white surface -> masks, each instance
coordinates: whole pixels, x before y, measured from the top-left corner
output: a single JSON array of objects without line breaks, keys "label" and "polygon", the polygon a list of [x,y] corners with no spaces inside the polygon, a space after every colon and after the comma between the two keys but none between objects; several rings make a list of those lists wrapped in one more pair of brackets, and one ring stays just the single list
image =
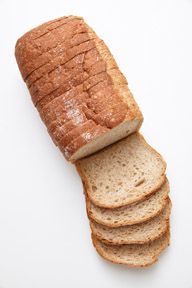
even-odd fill
[{"label": "white surface", "polygon": [[[42,1],[0,0],[0,73],[1,85],[0,130],[1,139],[0,162],[0,288],[22,288],[99,287],[106,288],[123,287],[146,288],[150,287],[161,288],[192,288],[191,266],[192,248],[192,215],[191,211],[192,201],[191,181],[192,145],[191,127],[192,117],[192,84],[191,80],[192,68],[192,0],[127,1],[96,1],[66,0]],[[129,81],[130,87],[145,116],[145,120],[142,130],[148,140],[166,159],[168,166],[167,172],[171,185],[171,197],[173,202],[171,246],[161,258],[158,264],[146,270],[135,270],[105,262],[96,253],[91,243],[90,234],[80,180],[73,166],[67,163],[52,142],[32,103],[28,92],[20,76],[14,57],[14,46],[18,37],[31,28],[45,21],[67,14],[83,15],[87,21],[107,43]]]}]

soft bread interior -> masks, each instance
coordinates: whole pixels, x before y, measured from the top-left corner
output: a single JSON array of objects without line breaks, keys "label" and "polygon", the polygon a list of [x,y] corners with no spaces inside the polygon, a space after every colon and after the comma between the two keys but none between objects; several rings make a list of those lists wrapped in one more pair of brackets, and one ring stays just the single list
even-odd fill
[{"label": "soft bread interior", "polygon": [[86,145],[81,148],[75,153],[74,153],[70,159],[70,161],[74,162],[77,160],[90,155],[113,143],[114,143],[123,138],[131,134],[137,130],[138,130],[141,124],[141,119],[135,119],[133,120],[125,121],[108,132],[96,138]]},{"label": "soft bread interior", "polygon": [[107,208],[117,208],[144,200],[146,197],[151,195],[159,189],[165,181],[165,176],[166,164],[161,155],[150,146],[139,133],[133,133],[132,135],[100,151],[100,152],[78,161],[77,168],[80,175],[85,183],[87,193],[90,200],[97,206]]}]

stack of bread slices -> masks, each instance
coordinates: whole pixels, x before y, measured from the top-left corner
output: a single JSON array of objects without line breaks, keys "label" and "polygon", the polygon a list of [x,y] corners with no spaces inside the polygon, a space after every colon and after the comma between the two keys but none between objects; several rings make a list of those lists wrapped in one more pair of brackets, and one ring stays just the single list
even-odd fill
[{"label": "stack of bread slices", "polygon": [[135,267],[144,267],[150,265],[157,261],[159,254],[169,245],[169,220],[171,208],[171,202],[169,198],[169,184],[165,174],[166,164],[159,153],[149,146],[144,139],[139,133],[135,133],[125,139],[118,142],[93,155],[79,161],[76,166],[82,179],[86,198],[87,213],[89,218],[92,235],[92,241],[98,253],[106,259],[116,263],[125,264]]},{"label": "stack of bread slices", "polygon": [[143,116],[130,90],[126,79],[119,69],[117,64],[107,46],[85,22],[83,18],[75,16],[69,16],[56,19],[43,24],[24,34],[16,43],[15,52],[16,59],[22,76],[29,90],[32,100],[52,139],[68,161],[75,163],[83,182],[86,198],[87,211],[90,222],[93,243],[100,255],[113,262],[126,264],[134,267],[147,266],[155,262],[160,254],[169,243],[169,218],[171,207],[169,196],[169,184],[165,174],[166,164],[160,155],[148,145],[138,131],[143,122]]}]

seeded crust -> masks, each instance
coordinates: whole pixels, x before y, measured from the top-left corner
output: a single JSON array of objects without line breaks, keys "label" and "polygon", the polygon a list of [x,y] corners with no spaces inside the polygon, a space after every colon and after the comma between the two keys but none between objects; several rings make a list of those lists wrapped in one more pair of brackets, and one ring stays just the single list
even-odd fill
[{"label": "seeded crust", "polygon": [[99,240],[92,234],[92,240],[95,247],[99,255],[105,259],[116,264],[123,264],[133,268],[140,267],[147,267],[157,262],[159,256],[165,248],[169,245],[170,239],[170,232],[168,227],[168,231],[164,235],[157,239],[149,243],[143,244],[139,244],[117,245],[108,245]]},{"label": "seeded crust", "polygon": [[117,208],[144,200],[145,198],[154,193],[160,188],[165,181],[165,176],[166,164],[161,155],[150,146],[139,133],[135,133],[130,136],[104,149],[98,153],[78,161],[76,165],[77,170],[85,186],[85,189],[91,202],[97,206],[107,208]]},{"label": "seeded crust", "polygon": [[[167,203],[167,199],[169,191],[169,184],[167,179],[158,191],[151,195],[146,199],[143,200],[143,201],[118,208],[113,209],[103,208],[96,206],[91,202],[87,196],[86,197],[86,204],[88,217],[94,221],[105,226],[112,227],[112,228],[143,223],[143,222],[148,221],[160,214],[163,210]],[[86,190],[85,193],[86,194]]]},{"label": "seeded crust", "polygon": [[169,224],[169,218],[171,210],[171,202],[168,197],[166,205],[161,213],[155,217],[148,221],[141,223],[133,225],[126,226],[115,228],[108,227],[97,223],[90,219],[90,225],[93,235],[98,239],[107,244],[115,245],[130,244],[142,244],[150,242],[155,240],[163,235],[167,231]]},{"label": "seeded crust", "polygon": [[[93,153],[112,143],[132,133],[140,127],[143,120],[142,115],[132,95],[127,86],[127,81],[123,75],[119,70],[117,65],[110,52],[104,43],[84,21],[82,17],[70,16],[60,18],[46,23],[28,32],[17,41],[15,52],[16,59],[20,70],[30,92],[33,102],[37,108],[54,142],[63,153],[67,160],[74,162],[78,159]],[[117,132],[111,133],[112,129],[116,128]],[[83,122],[77,120],[84,118]]]}]

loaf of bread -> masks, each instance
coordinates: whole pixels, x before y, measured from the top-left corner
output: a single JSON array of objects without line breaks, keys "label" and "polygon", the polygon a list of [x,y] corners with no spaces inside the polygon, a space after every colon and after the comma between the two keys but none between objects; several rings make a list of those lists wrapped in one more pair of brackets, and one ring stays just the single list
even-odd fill
[{"label": "loaf of bread", "polygon": [[26,83],[31,95],[32,101],[38,110],[43,121],[47,127],[48,131],[54,142],[59,148],[67,159],[73,162],[81,158],[91,154],[127,136],[140,128],[143,118],[141,113],[131,93],[128,88],[126,79],[120,71],[113,57],[105,44],[84,21],[81,17],[70,16],[60,18],[46,23],[30,31],[24,35],[17,41],[15,51],[16,59],[23,78]]},{"label": "loaf of bread", "polygon": [[22,76],[29,90],[32,100],[52,139],[64,155],[67,160],[75,163],[83,184],[86,198],[86,206],[94,245],[99,254],[104,258],[114,263],[125,264],[132,267],[145,267],[154,263],[162,251],[168,246],[170,237],[169,222],[171,207],[171,202],[169,198],[169,182],[165,175],[166,163],[159,153],[152,148],[138,131],[144,119],[130,91],[126,80],[106,45],[84,21],[82,17],[68,16],[47,22],[23,35],[16,43],[15,52],[16,59]]}]

